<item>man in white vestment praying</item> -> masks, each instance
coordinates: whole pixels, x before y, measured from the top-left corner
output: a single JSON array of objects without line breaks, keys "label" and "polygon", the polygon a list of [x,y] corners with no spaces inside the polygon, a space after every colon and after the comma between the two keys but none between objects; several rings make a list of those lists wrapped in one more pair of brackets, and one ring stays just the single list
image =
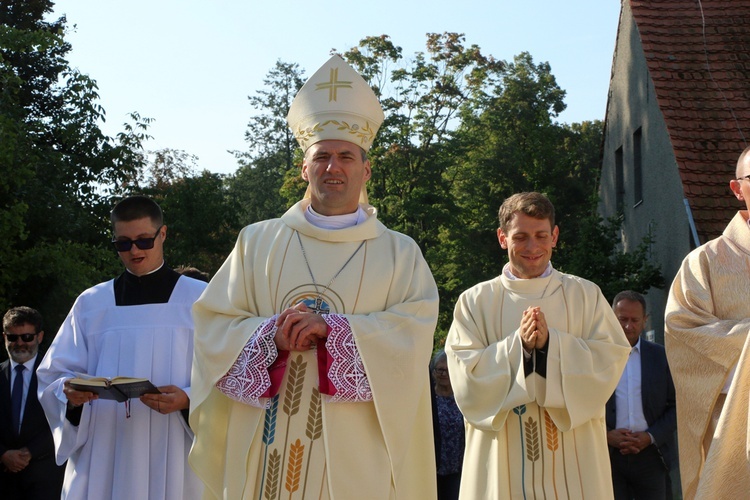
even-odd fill
[{"label": "man in white vestment praying", "polygon": [[460,492],[461,499],[562,498],[604,499],[613,497],[605,424],[605,404],[617,385],[630,351],[630,345],[608,303],[595,283],[555,270],[549,262],[559,237],[553,204],[543,194],[531,192],[512,195],[500,206],[498,237],[501,248],[507,251],[509,260],[498,277],[471,287],[460,296],[446,341],[446,354],[456,402],[466,421],[466,444]]},{"label": "man in white vestment praying", "polygon": [[[163,248],[168,231],[159,205],[145,196],[131,196],[120,201],[112,211],[113,236],[112,244],[125,268],[120,276],[84,291],[76,300],[38,370],[39,397],[53,432],[58,464],[68,459],[62,497],[70,499],[148,499],[185,500],[201,498],[202,485],[186,462],[193,436],[186,419],[189,406],[193,337],[192,306],[207,283],[181,275],[164,263]],[[82,376],[114,378],[118,376],[150,379],[161,394],[147,394],[123,403],[98,398],[97,394],[73,389],[68,380]]]}]

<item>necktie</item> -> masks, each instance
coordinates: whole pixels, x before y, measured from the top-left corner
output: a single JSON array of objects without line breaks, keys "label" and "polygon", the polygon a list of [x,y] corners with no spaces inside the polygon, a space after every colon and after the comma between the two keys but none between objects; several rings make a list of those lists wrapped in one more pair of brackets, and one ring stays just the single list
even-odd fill
[{"label": "necktie", "polygon": [[16,376],[13,385],[11,397],[12,409],[12,419],[13,429],[20,434],[21,416],[21,412],[23,396],[23,371],[26,367],[20,364],[15,366]]}]

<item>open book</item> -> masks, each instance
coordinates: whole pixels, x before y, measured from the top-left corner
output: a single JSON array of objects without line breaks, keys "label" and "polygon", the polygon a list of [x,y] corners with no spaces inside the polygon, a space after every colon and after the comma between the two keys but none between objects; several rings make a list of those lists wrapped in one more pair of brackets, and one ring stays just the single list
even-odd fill
[{"label": "open book", "polygon": [[160,394],[159,390],[147,379],[118,376],[110,379],[105,377],[87,377],[79,374],[78,378],[70,379],[70,387],[76,390],[96,393],[100,399],[106,399],[124,402],[132,398],[136,398],[143,394]]}]

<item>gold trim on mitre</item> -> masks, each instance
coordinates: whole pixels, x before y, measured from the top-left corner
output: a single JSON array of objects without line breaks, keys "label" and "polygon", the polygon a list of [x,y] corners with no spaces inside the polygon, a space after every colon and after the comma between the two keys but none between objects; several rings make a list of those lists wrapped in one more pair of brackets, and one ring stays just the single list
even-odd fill
[{"label": "gold trim on mitre", "polygon": [[342,140],[353,143],[368,151],[384,119],[383,110],[374,92],[362,77],[338,55],[334,55],[311,77],[299,91],[291,105],[286,119],[300,147],[305,151],[313,144],[323,140]]}]

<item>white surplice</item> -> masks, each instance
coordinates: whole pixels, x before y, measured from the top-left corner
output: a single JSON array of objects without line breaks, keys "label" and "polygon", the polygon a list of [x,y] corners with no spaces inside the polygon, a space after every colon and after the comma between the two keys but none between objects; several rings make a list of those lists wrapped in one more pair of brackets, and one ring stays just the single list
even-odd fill
[{"label": "white surplice", "polygon": [[[197,435],[190,462],[207,485],[206,496],[231,500],[243,498],[430,499],[436,498],[435,469],[428,370],[439,301],[435,282],[417,244],[409,237],[389,230],[377,220],[375,207],[362,205],[368,216],[361,224],[338,230],[321,229],[309,223],[303,214],[311,201],[303,199],[279,218],[247,226],[241,233],[235,247],[195,307],[196,343],[190,420]],[[317,352],[292,352],[278,398],[268,410],[227,398],[216,386],[241,355],[249,339],[272,317],[302,300],[318,296],[351,330],[372,395],[369,401],[338,403],[318,393]],[[323,284],[314,284],[310,273]]]},{"label": "white surplice", "polygon": [[126,376],[150,379],[156,386],[175,385],[189,393],[193,342],[192,306],[207,284],[197,280],[179,277],[168,303],[121,306],[115,305],[114,280],[97,285],[80,294],[38,370],[39,396],[54,436],[58,465],[68,460],[62,498],[83,499],[159,499],[180,500],[200,497],[203,486],[188,466],[187,459],[193,436],[180,411],[165,415],[155,412],[136,399],[130,401],[130,418],[126,414],[126,404],[108,400],[96,400],[84,406],[79,426],[74,426],[66,418],[66,398],[63,392],[63,381],[80,373],[103,377]]}]

